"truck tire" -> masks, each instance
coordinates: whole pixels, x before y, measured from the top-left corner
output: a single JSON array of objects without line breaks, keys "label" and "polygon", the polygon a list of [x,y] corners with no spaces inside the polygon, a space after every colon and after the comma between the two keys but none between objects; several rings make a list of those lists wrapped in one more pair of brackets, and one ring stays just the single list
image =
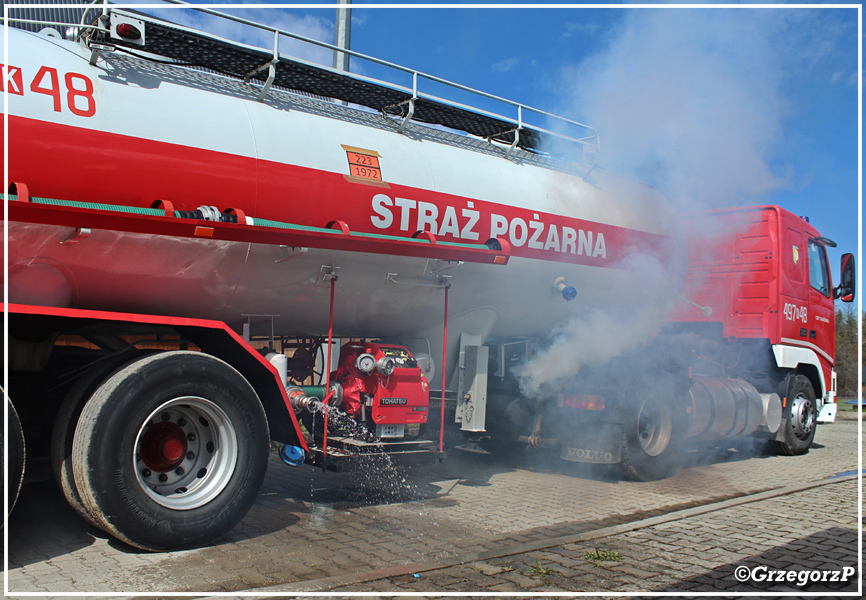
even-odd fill
[{"label": "truck tire", "polygon": [[783,440],[774,440],[774,446],[778,454],[791,456],[804,454],[808,452],[814,438],[817,421],[817,415],[816,394],[809,379],[801,374],[789,378],[786,399],[785,419],[783,423]]},{"label": "truck tire", "polygon": [[141,357],[141,352],[134,355],[123,353],[99,362],[80,376],[66,394],[54,422],[51,444],[51,460],[55,479],[70,506],[83,518],[96,527],[101,528],[100,524],[89,512],[82,502],[73,476],[72,457],[74,434],[81,413],[86,403],[98,387],[114,372],[131,361]]},{"label": "truck tire", "polygon": [[676,409],[679,405],[674,394],[665,394],[659,389],[651,391],[640,400],[626,407],[623,435],[622,458],[621,464],[629,478],[641,481],[648,481],[666,478],[674,474],[680,464],[684,429],[682,421]]},{"label": "truck tire", "polygon": [[74,435],[72,460],[74,480],[84,506],[104,530],[132,546],[151,551],[174,550],[204,545],[219,538],[237,524],[257,498],[265,476],[269,451],[267,420],[262,405],[249,383],[233,367],[211,356],[196,352],[176,351],[144,357],[118,370],[100,386],[84,406]]},{"label": "truck tire", "polygon": [[9,443],[9,456],[3,456],[1,451],[2,460],[0,460],[0,477],[2,477],[5,461],[8,465],[8,485],[6,491],[8,499],[8,508],[10,515],[22,486],[25,467],[25,441],[19,418],[13,404],[7,398],[9,420],[8,427],[0,428],[0,449],[5,448],[5,430],[9,432],[10,436]]}]

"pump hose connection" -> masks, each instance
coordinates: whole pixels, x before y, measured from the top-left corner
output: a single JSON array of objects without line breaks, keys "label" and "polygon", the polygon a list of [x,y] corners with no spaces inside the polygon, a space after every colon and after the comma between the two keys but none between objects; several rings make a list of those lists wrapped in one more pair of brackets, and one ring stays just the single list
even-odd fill
[{"label": "pump hose connection", "polygon": [[[325,386],[290,386],[285,389],[291,405],[296,413],[306,410],[309,412],[314,412],[311,402],[321,402],[328,394],[325,393]],[[343,399],[343,390],[340,382],[331,382],[330,387],[331,396],[328,401],[328,405],[334,407],[341,406]]]}]

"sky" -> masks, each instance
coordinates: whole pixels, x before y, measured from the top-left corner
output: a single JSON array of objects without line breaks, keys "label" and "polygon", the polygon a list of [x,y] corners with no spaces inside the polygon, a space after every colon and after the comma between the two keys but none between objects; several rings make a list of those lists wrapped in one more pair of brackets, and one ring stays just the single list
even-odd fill
[{"label": "sky", "polygon": [[[351,49],[591,125],[599,131],[602,150],[599,161],[607,170],[642,180],[660,190],[679,210],[775,203],[799,215],[807,215],[820,232],[840,245],[829,253],[835,284],[841,252],[858,252],[859,195],[858,18],[857,6],[800,8],[785,6],[724,8],[711,5],[695,8],[610,5],[610,9],[573,6],[514,8],[490,3],[478,8],[454,5],[434,9],[417,2],[398,8],[357,0],[352,3]],[[227,3],[225,11],[327,42],[334,42],[334,1],[291,6]],[[269,45],[271,39],[231,23],[219,23],[173,9],[168,18],[246,43]],[[332,54],[324,48],[282,41],[280,51],[331,66]],[[352,58],[351,71],[408,85],[409,79],[368,62]],[[506,106],[484,105],[513,117]],[[428,86],[428,93],[443,94],[442,87]]]}]

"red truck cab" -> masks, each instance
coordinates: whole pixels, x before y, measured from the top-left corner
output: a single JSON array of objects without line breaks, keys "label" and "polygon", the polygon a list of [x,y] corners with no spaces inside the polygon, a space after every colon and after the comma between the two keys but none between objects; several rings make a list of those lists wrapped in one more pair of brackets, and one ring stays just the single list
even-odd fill
[{"label": "red truck cab", "polygon": [[765,340],[769,343],[778,371],[791,370],[808,378],[814,389],[819,411],[818,422],[835,420],[835,317],[834,300],[854,301],[854,260],[851,254],[842,255],[842,284],[834,289],[826,249],[836,244],[821,235],[807,220],[777,206],[726,209],[688,216],[684,222],[688,236],[689,264],[681,302],[671,321],[683,323],[704,324],[725,341]]}]

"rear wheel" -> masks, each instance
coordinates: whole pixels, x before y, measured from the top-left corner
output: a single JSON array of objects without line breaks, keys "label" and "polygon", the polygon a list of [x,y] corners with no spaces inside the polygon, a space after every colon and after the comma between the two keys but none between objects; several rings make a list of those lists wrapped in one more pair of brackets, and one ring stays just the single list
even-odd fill
[{"label": "rear wheel", "polygon": [[264,479],[269,449],[267,422],[263,408],[250,384],[232,367],[208,355],[192,352],[170,352],[143,358],[117,371],[97,389],[82,411],[74,437],[72,458],[74,479],[85,507],[103,529],[129,544],[147,550],[166,550],[197,546],[212,542],[235,526],[255,501]]},{"label": "rear wheel", "polygon": [[628,476],[637,480],[645,481],[665,478],[673,474],[678,467],[684,431],[677,409],[679,405],[675,393],[665,393],[660,390],[651,390],[644,397],[626,408],[623,436],[622,465]]},{"label": "rear wheel", "polygon": [[789,456],[807,454],[814,438],[817,420],[817,409],[815,392],[808,378],[802,375],[795,375],[789,382],[786,398],[787,407],[785,420],[783,424],[783,440],[774,440],[774,447],[778,453]]},{"label": "rear wheel", "polygon": [[25,465],[25,442],[22,428],[16,411],[11,401],[7,400],[9,420],[8,426],[0,430],[0,448],[3,448],[5,432],[8,431],[9,435],[8,445],[10,453],[6,456],[0,455],[4,460],[0,460],[0,478],[5,467],[4,461],[8,464],[8,482],[6,490],[10,514],[18,497],[23,480]]},{"label": "rear wheel", "polygon": [[91,515],[82,502],[73,476],[72,457],[74,434],[81,413],[87,401],[104,380],[112,373],[136,358],[126,353],[101,360],[79,377],[66,394],[54,423],[51,445],[51,454],[52,466],[55,478],[69,504],[81,516],[96,527],[101,527],[98,521]]}]

